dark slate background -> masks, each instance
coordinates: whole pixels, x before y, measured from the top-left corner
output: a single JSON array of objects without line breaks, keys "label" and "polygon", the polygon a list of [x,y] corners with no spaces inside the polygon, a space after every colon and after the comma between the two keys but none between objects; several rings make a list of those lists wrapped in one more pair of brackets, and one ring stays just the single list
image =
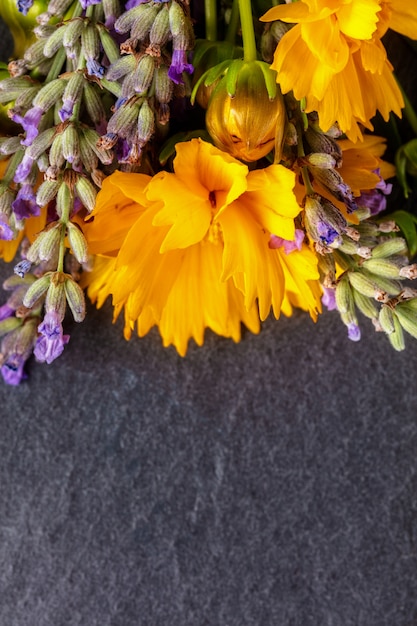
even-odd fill
[{"label": "dark slate background", "polygon": [[[72,339],[61,358],[50,366],[30,364],[30,380],[16,389],[0,385],[0,626],[417,626],[417,390],[417,342],[409,339],[407,352],[395,353],[364,319],[362,342],[351,344],[337,315],[326,312],[315,326],[303,312],[290,319],[268,320],[259,336],[247,334],[239,345],[208,333],[203,349],[192,345],[185,360],[172,349],[163,349],[156,331],[141,340],[123,341],[120,323],[112,327],[110,304],[99,311],[91,309],[84,324],[67,324]],[[1,273],[4,278],[12,269],[4,266]]]}]

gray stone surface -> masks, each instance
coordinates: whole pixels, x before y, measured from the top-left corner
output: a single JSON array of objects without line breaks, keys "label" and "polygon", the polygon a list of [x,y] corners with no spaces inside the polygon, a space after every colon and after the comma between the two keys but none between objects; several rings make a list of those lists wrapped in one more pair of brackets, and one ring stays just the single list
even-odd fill
[{"label": "gray stone surface", "polygon": [[[119,324],[111,325],[111,306],[99,310],[90,309],[85,324],[66,324],[72,338],[61,358],[50,366],[30,364],[30,381],[17,388],[0,387],[0,624],[6,626],[416,626],[417,622],[417,390],[417,343],[409,340],[407,352],[398,354],[363,321],[364,339],[356,344],[349,342],[336,314],[324,314],[315,326],[302,312],[290,319],[268,320],[259,336],[247,334],[238,346],[208,332],[203,349],[192,345],[185,360],[172,349],[162,349],[157,331],[126,344]],[[10,268],[1,268],[3,278]]]}]

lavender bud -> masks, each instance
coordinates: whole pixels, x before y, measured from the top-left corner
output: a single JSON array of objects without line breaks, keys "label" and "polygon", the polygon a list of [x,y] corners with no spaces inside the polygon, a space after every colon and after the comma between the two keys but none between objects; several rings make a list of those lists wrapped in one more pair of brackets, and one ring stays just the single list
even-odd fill
[{"label": "lavender bud", "polygon": [[88,114],[95,125],[98,125],[103,122],[106,118],[106,113],[100,96],[95,85],[92,84],[85,80],[84,89],[84,101]]},{"label": "lavender bud", "polygon": [[133,55],[128,55],[120,58],[116,61],[113,62],[107,71],[106,76],[107,80],[112,81],[117,81],[127,74],[134,71],[136,65],[136,61]]},{"label": "lavender bud", "polygon": [[65,160],[62,149],[63,133],[57,133],[51,145],[49,153],[49,157],[50,165],[58,170],[61,169],[64,164]]},{"label": "lavender bud", "polygon": [[81,201],[84,207],[90,212],[94,209],[97,194],[97,190],[95,188],[88,178],[81,176],[80,175],[75,186],[77,194]]},{"label": "lavender bud", "polygon": [[60,315],[55,311],[51,310],[46,313],[44,320],[38,327],[39,336],[37,339],[34,351],[35,358],[40,362],[46,362],[48,365],[61,355],[65,346],[69,340],[69,335],[64,335]]},{"label": "lavender bud", "polygon": [[114,25],[115,31],[120,34],[124,34],[130,31],[133,24],[136,20],[142,19],[142,15],[146,12],[146,4],[140,4],[140,5],[129,10],[123,13],[116,21]]},{"label": "lavender bud", "polygon": [[66,48],[72,49],[81,36],[81,34],[85,27],[85,23],[83,19],[78,17],[66,22],[63,38],[63,46]]},{"label": "lavender bud", "polygon": [[65,282],[65,292],[67,301],[74,318],[75,322],[80,322],[84,320],[85,314],[85,300],[83,291],[79,285],[71,278],[68,278]]},{"label": "lavender bud", "polygon": [[152,82],[153,77],[155,68],[155,64],[154,59],[152,56],[145,54],[140,59],[137,65],[136,69],[134,73],[134,85],[135,91],[139,94],[146,93],[150,86]]},{"label": "lavender bud", "polygon": [[48,12],[52,17],[52,15],[57,16],[63,16],[66,11],[74,0],[49,0],[48,5]]},{"label": "lavender bud", "polygon": [[37,191],[36,197],[36,201],[39,206],[45,206],[54,199],[57,194],[60,184],[57,180],[45,180],[40,186]]},{"label": "lavender bud", "polygon": [[68,186],[65,182],[62,182],[57,193],[56,210],[59,217],[62,218],[63,214],[68,217],[71,211],[73,201],[70,190]]},{"label": "lavender bud", "polygon": [[101,44],[106,55],[111,64],[116,61],[120,58],[119,49],[113,38],[110,34],[105,26],[101,25],[97,25],[98,34],[100,39]]},{"label": "lavender bud", "polygon": [[378,319],[381,326],[384,332],[389,335],[395,331],[394,316],[393,311],[391,307],[387,305],[382,305],[380,310]]},{"label": "lavender bud", "polygon": [[112,163],[113,159],[113,154],[111,150],[107,150],[98,146],[100,136],[97,132],[92,129],[88,128],[83,128],[82,133],[84,139],[88,145],[93,151],[104,165],[108,165]]},{"label": "lavender bud", "polygon": [[400,271],[398,266],[393,262],[383,258],[371,258],[363,262],[363,267],[372,273],[383,277],[396,279],[400,277]]},{"label": "lavender bud", "polygon": [[140,19],[136,19],[132,26],[131,31],[131,39],[142,41],[147,37],[152,26],[160,9],[160,6],[156,6],[150,3],[147,3],[142,5],[146,9],[141,15]]},{"label": "lavender bud", "polygon": [[45,44],[44,43],[43,53],[45,57],[49,58],[53,57],[58,50],[62,47],[63,43],[63,39],[65,31],[66,30],[64,26],[60,26],[62,27],[55,28],[54,31],[50,36]]},{"label": "lavender bud", "polygon": [[69,243],[73,253],[75,257],[80,264],[86,263],[88,259],[88,247],[87,242],[82,232],[79,227],[75,224],[68,222],[67,225],[67,234]]},{"label": "lavender bud", "polygon": [[79,142],[79,138],[78,133],[76,129],[73,124],[69,124],[65,129],[63,133],[62,140],[62,150],[64,158],[70,163],[74,163],[78,160],[80,155]]},{"label": "lavender bud", "polygon": [[81,43],[82,51],[85,56],[87,60],[96,60],[100,53],[100,39],[96,27],[92,25],[88,25],[88,26],[84,28],[81,34]]},{"label": "lavender bud", "polygon": [[29,309],[33,308],[33,307],[44,295],[48,289],[50,284],[51,278],[50,273],[47,273],[33,282],[26,292],[26,293],[23,299],[23,305]]},{"label": "lavender bud", "polygon": [[165,4],[160,10],[156,17],[154,22],[150,30],[149,35],[150,45],[151,47],[155,46],[162,47],[168,40],[170,36],[170,30],[169,13],[168,9]]},{"label": "lavender bud", "polygon": [[140,109],[138,117],[137,130],[137,137],[139,145],[143,146],[149,141],[152,136],[154,132],[155,126],[155,118],[153,109],[149,105],[147,98],[143,103]]},{"label": "lavender bud", "polygon": [[168,68],[163,65],[156,69],[155,74],[155,80],[154,84],[155,88],[155,96],[159,103],[164,104],[168,104],[172,98],[173,94],[173,84],[168,75]]}]

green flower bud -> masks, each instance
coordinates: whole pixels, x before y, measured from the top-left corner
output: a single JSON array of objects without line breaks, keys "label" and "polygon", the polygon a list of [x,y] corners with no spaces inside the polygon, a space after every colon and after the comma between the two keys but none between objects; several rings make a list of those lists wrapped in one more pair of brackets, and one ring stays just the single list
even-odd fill
[{"label": "green flower bud", "polygon": [[81,18],[78,17],[66,22],[64,31],[63,42],[63,46],[67,48],[73,48],[75,44],[81,36],[81,34],[85,27],[85,21]]},{"label": "green flower bud", "polygon": [[63,132],[57,133],[53,140],[49,153],[49,157],[50,165],[55,168],[61,169],[65,161],[63,154],[62,146],[63,136]]},{"label": "green flower bud", "polygon": [[64,285],[61,272],[55,272],[51,278],[50,284],[46,293],[45,306],[45,312],[56,312],[62,321],[63,317],[64,319],[66,307],[66,297]]},{"label": "green flower bud", "polygon": [[321,152],[314,152],[309,154],[301,159],[304,163],[303,164],[311,165],[317,167],[327,169],[331,169],[337,166],[335,158],[332,155]]},{"label": "green flower bud", "polygon": [[385,304],[383,304],[380,310],[379,317],[379,322],[384,332],[389,335],[395,331],[394,315],[393,311],[391,307]]},{"label": "green flower bud", "polygon": [[378,310],[375,305],[373,300],[354,289],[353,292],[354,300],[356,307],[361,311],[363,315],[370,319],[378,319]]},{"label": "green flower bud", "polygon": [[154,132],[155,126],[155,118],[153,110],[150,106],[147,99],[145,99],[140,109],[138,117],[137,134],[138,139],[138,143],[143,146],[149,141],[152,136]]},{"label": "green flower bud", "polygon": [[117,45],[107,29],[104,25],[98,24],[97,29],[99,36],[101,44],[106,55],[111,63],[113,63],[119,59],[120,57],[119,47]]},{"label": "green flower bud", "polygon": [[85,300],[84,293],[80,286],[70,277],[68,277],[65,282],[65,293],[67,301],[73,315],[75,322],[82,322],[85,317]]},{"label": "green flower bud", "polygon": [[394,331],[387,335],[392,346],[396,351],[400,351],[404,350],[405,346],[403,330],[400,324],[396,315],[395,314],[393,318],[394,324]]},{"label": "green flower bud", "polygon": [[149,34],[150,46],[153,51],[156,45],[159,50],[168,40],[170,35],[170,31],[169,12],[167,5],[164,4],[159,11],[151,28]]},{"label": "green flower bud", "polygon": [[141,94],[147,92],[152,82],[154,74],[155,68],[155,62],[154,57],[148,54],[144,54],[139,60],[135,70],[132,78],[134,86],[136,93]]},{"label": "green flower bud", "polygon": [[66,28],[62,26],[59,27],[55,28],[53,33],[49,37],[44,45],[43,52],[44,56],[48,58],[53,57],[58,50],[63,46],[63,40]]},{"label": "green flower bud", "polygon": [[399,268],[395,263],[384,258],[373,258],[363,261],[363,267],[367,270],[374,274],[387,278],[391,278],[395,279],[400,277]]},{"label": "green flower bud", "polygon": [[407,253],[407,247],[406,242],[403,238],[395,237],[383,242],[374,247],[372,251],[372,258],[377,259],[387,258],[388,257],[401,254],[402,255]]},{"label": "green flower bud", "polygon": [[82,232],[79,227],[71,222],[67,222],[67,234],[69,243],[73,253],[75,257],[80,264],[86,263],[88,259],[88,247],[87,242]]},{"label": "green flower bud", "polygon": [[87,59],[95,59],[99,56],[100,50],[100,38],[96,27],[92,25],[88,25],[82,30],[81,35],[81,45],[82,51],[84,55]]},{"label": "green flower bud", "polygon": [[56,207],[57,215],[61,218],[70,214],[72,208],[73,200],[70,190],[68,186],[65,182],[61,182],[57,194]]},{"label": "green flower bud", "polygon": [[65,88],[65,81],[59,78],[53,80],[50,82],[45,84],[37,93],[37,94],[33,100],[33,106],[37,106],[43,109],[43,111],[46,111],[52,106],[61,98]]},{"label": "green flower bud", "polygon": [[29,309],[31,309],[44,295],[48,289],[50,284],[51,278],[50,272],[41,277],[36,280],[28,289],[23,299],[23,305]]},{"label": "green flower bud", "polygon": [[73,124],[69,124],[65,129],[62,135],[62,152],[63,156],[68,162],[73,163],[78,161],[80,157],[79,138],[78,132]]},{"label": "green flower bud", "polygon": [[415,338],[417,338],[417,314],[413,307],[409,307],[406,302],[397,305],[395,309],[395,313],[401,325],[404,330]]},{"label": "green flower bud", "polygon": [[376,298],[379,294],[380,290],[374,282],[368,277],[364,275],[360,270],[356,272],[348,272],[349,281],[353,288],[361,294],[369,298]]},{"label": "green flower bud", "polygon": [[90,212],[94,209],[97,193],[97,191],[89,179],[83,176],[80,176],[77,181],[75,186],[76,192],[86,210]]},{"label": "green flower bud", "polygon": [[335,294],[337,309],[341,314],[346,313],[354,313],[354,302],[352,290],[349,283],[348,277],[345,273],[338,282],[336,286]]},{"label": "green flower bud", "polygon": [[59,181],[53,180],[45,180],[40,186],[37,191],[36,196],[36,201],[38,205],[42,207],[48,204],[52,200],[53,200],[58,192],[60,185]]}]

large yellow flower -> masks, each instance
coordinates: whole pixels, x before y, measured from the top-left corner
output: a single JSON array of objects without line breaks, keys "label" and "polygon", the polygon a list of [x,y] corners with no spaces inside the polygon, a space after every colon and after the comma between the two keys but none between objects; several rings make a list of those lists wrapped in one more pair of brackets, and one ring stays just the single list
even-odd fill
[{"label": "large yellow flower", "polygon": [[372,130],[371,120],[379,110],[386,121],[391,110],[401,117],[401,109],[404,105],[401,93],[393,77],[392,68],[381,40],[387,29],[391,28],[412,38],[417,39],[417,3],[406,0],[300,0],[288,4],[284,4],[271,8],[261,19],[265,21],[281,20],[295,25],[283,36],[277,47],[272,66],[278,73],[277,79],[284,94],[292,90],[297,100],[306,99],[306,112],[318,111],[322,128],[326,131],[336,120],[348,137],[354,141],[362,137],[360,124]]},{"label": "large yellow flower", "polygon": [[[271,309],[278,319],[282,309],[288,315],[294,305],[308,311],[314,319],[321,307],[316,257],[304,243],[287,255],[284,248],[271,245],[271,234],[290,242],[295,239],[294,219],[301,210],[294,197],[295,174],[279,164],[250,172],[246,166],[210,144],[195,139],[189,142],[178,144],[173,173],[161,172],[152,177],[117,172],[105,180],[93,213],[94,221],[84,229],[95,253],[108,255],[108,259],[100,259],[88,280],[90,297],[101,305],[107,295],[112,294],[116,317],[123,307],[125,311],[125,335],[128,339],[136,322],[139,336],[144,335],[154,325],[158,326],[165,345],[174,344],[180,354],[184,355],[191,336],[199,345],[203,344],[205,327],[239,342],[242,322],[253,332],[259,332],[259,318],[266,319]],[[115,241],[122,241],[116,257]]]}]

